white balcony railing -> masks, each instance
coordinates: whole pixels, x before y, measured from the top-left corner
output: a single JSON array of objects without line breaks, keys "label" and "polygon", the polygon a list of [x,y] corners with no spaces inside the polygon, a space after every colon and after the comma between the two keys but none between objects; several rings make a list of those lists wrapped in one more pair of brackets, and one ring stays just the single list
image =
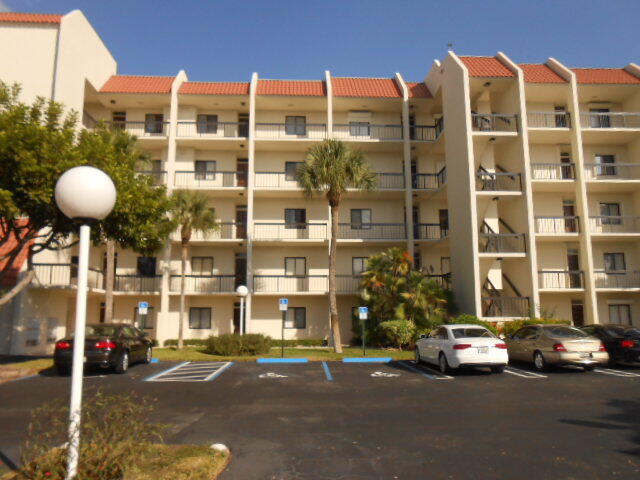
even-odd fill
[{"label": "white balcony railing", "polygon": [[253,286],[254,292],[259,293],[314,293],[323,294],[328,291],[328,277],[325,275],[298,275],[294,276],[282,275],[254,275],[253,280]]},{"label": "white balcony railing", "polygon": [[[185,292],[190,293],[231,293],[235,292],[235,285],[236,275],[196,275],[190,274],[185,276]],[[181,275],[177,274],[173,274],[170,278],[170,292],[180,292],[181,286]]]},{"label": "white balcony railing", "polygon": [[579,217],[575,216],[560,216],[556,217],[550,216],[537,216],[535,219],[536,233],[545,234],[556,234],[575,233],[579,232]]},{"label": "white balcony railing", "polygon": [[255,135],[256,139],[274,140],[309,139],[321,140],[327,138],[327,131],[326,124],[300,124],[272,123],[255,123]]},{"label": "white balcony railing", "polygon": [[518,132],[518,122],[517,115],[513,114],[488,114],[472,113],[472,127],[473,131],[488,132]]},{"label": "white balcony railing", "polygon": [[567,163],[563,164],[559,163],[531,163],[532,179],[535,180],[571,180],[575,179],[574,163]]},{"label": "white balcony railing", "polygon": [[624,234],[640,234],[640,217],[630,216],[593,216],[589,218],[590,230],[593,233],[610,233],[615,234],[619,233]]},{"label": "white balcony railing", "polygon": [[343,139],[386,141],[402,140],[403,136],[402,125],[383,125],[360,123],[354,123],[350,124],[334,124],[333,129],[334,138]]},{"label": "white balcony railing", "polygon": [[583,288],[583,271],[554,270],[542,270],[538,272],[539,289],[579,289]]},{"label": "white balcony railing", "polygon": [[596,270],[594,273],[595,288],[617,289],[640,288],[640,272],[636,271],[612,271]]},{"label": "white balcony railing", "polygon": [[[234,222],[217,222],[217,229],[205,232],[197,231],[192,232],[191,241],[205,241],[232,240],[241,240],[246,238],[246,225]],[[180,231],[177,231],[171,234],[171,239],[174,241],[181,241]]]},{"label": "white balcony railing", "polygon": [[604,181],[609,180],[635,180],[640,179],[640,164],[636,163],[609,163],[605,164],[599,163],[587,163],[585,166],[585,176],[586,180]]},{"label": "white balcony railing", "polygon": [[527,115],[528,128],[567,128],[571,127],[570,116],[568,112],[528,112]]},{"label": "white balcony railing", "polygon": [[168,135],[169,122],[161,121],[118,121],[116,122],[104,122],[115,128],[122,129],[133,135],[140,138],[157,137],[164,137]]},{"label": "white balcony railing", "polygon": [[179,188],[184,187],[211,189],[238,188],[245,188],[247,185],[247,172],[225,171],[176,171],[174,178],[175,187]]},{"label": "white balcony railing", "polygon": [[581,128],[594,129],[640,129],[640,113],[634,112],[580,112]]},{"label": "white balcony railing", "polygon": [[181,121],[177,123],[177,137],[217,139],[220,138],[244,138],[248,137],[249,124],[241,122],[199,122]]},{"label": "white balcony railing", "polygon": [[255,222],[253,230],[254,236],[254,240],[313,240],[326,240],[328,231],[326,223],[319,222],[297,223],[273,222]]}]

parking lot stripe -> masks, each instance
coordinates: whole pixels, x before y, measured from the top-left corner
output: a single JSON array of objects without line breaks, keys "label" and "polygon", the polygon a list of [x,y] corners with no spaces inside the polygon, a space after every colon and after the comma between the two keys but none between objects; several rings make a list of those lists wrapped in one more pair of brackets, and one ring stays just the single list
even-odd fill
[{"label": "parking lot stripe", "polygon": [[392,361],[392,357],[350,357],[342,359],[343,363],[388,363]]},{"label": "parking lot stripe", "polygon": [[503,370],[507,373],[525,378],[548,378],[546,377],[548,376],[537,373],[521,370],[510,366]]},{"label": "parking lot stripe", "polygon": [[309,359],[305,358],[258,358],[256,363],[262,363],[260,364],[269,363],[307,363]]},{"label": "parking lot stripe", "polygon": [[218,368],[218,370],[214,372],[203,380],[204,381],[211,381],[218,377],[222,373],[233,365],[233,362],[227,362],[226,364]]},{"label": "parking lot stripe", "polygon": [[[435,380],[453,380],[454,377],[437,372],[424,365],[419,368],[415,366],[415,361],[412,365],[409,361],[400,361],[399,363],[407,368],[428,378]],[[422,370],[427,370],[432,373],[427,373]]]},{"label": "parking lot stripe", "polygon": [[333,378],[329,368],[327,362],[323,361],[322,364],[326,377],[328,381],[333,381]]},{"label": "parking lot stripe", "polygon": [[600,373],[607,374],[615,376],[631,378],[636,377],[640,377],[640,375],[634,373],[611,369],[604,369],[598,368],[594,370],[595,372]]},{"label": "parking lot stripe", "polygon": [[190,362],[186,361],[188,362],[184,362],[166,370],[153,375],[143,380],[146,381],[151,381],[158,377],[159,377],[164,374],[166,374],[175,370],[190,363]]},{"label": "parking lot stripe", "polygon": [[404,367],[414,372],[419,374],[432,380],[436,380],[437,378],[436,376],[428,374],[409,364],[404,362],[405,361],[400,361],[399,364]]}]

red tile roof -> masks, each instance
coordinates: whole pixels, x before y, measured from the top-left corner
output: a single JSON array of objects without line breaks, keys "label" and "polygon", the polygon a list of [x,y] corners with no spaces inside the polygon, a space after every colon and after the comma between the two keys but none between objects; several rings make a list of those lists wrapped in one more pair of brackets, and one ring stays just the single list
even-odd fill
[{"label": "red tile roof", "polygon": [[525,83],[568,83],[564,79],[545,64],[520,64],[521,69],[523,70]]},{"label": "red tile roof", "polygon": [[250,86],[249,82],[184,82],[179,89],[179,94],[208,95],[248,95]]},{"label": "red tile roof", "polygon": [[459,59],[464,63],[468,70],[471,77],[513,77],[516,75],[495,57],[473,57],[463,56]]},{"label": "red tile roof", "polygon": [[172,84],[175,77],[157,76],[114,75],[105,82],[100,91],[102,93],[148,93],[165,94],[170,93]]},{"label": "red tile roof", "polygon": [[0,23],[29,23],[52,24],[59,24],[62,19],[62,15],[56,14],[19,13],[18,12],[4,12],[0,14]]},{"label": "red tile roof", "polygon": [[409,92],[409,98],[431,98],[432,96],[425,83],[413,82],[406,82]]},{"label": "red tile roof", "polygon": [[292,80],[258,80],[257,95],[272,95],[295,96],[326,96],[326,91],[325,82],[320,80],[314,81]]},{"label": "red tile roof", "polygon": [[391,98],[401,98],[403,94],[393,78],[366,78],[344,77],[332,77],[333,95],[339,97],[368,97]]},{"label": "red tile roof", "polygon": [[573,68],[572,70],[576,76],[577,83],[584,84],[640,84],[640,78],[637,77],[623,69],[619,68]]}]

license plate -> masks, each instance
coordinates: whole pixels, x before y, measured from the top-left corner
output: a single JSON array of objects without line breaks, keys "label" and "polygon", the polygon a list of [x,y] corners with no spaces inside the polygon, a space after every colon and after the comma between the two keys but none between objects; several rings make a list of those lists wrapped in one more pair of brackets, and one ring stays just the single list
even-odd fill
[{"label": "license plate", "polygon": [[482,347],[478,347],[478,353],[488,353],[488,347],[486,346]]},{"label": "license plate", "polygon": [[591,358],[591,353],[580,353],[580,358]]}]

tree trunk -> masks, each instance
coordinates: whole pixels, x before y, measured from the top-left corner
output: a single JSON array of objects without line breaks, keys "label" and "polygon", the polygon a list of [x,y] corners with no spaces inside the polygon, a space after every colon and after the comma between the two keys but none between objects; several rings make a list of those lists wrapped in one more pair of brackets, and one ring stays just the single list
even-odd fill
[{"label": "tree trunk", "polygon": [[341,337],[338,312],[336,294],[336,250],[339,208],[337,204],[330,205],[331,217],[331,235],[329,253],[329,296],[330,318],[334,349],[335,353],[342,353]]},{"label": "tree trunk", "polygon": [[181,272],[180,295],[179,327],[178,338],[178,348],[182,349],[184,345],[184,339],[183,341],[184,333],[185,299],[186,265],[188,244],[183,241],[181,245]]},{"label": "tree trunk", "polygon": [[25,274],[14,287],[0,297],[0,308],[7,304],[16,296],[29,285],[32,280],[35,276],[34,270],[30,269]]},{"label": "tree trunk", "polygon": [[113,293],[114,289],[115,269],[115,242],[112,240],[107,240],[106,245],[106,258],[105,281],[105,300],[104,323],[111,323],[113,319],[113,311],[114,297]]}]

